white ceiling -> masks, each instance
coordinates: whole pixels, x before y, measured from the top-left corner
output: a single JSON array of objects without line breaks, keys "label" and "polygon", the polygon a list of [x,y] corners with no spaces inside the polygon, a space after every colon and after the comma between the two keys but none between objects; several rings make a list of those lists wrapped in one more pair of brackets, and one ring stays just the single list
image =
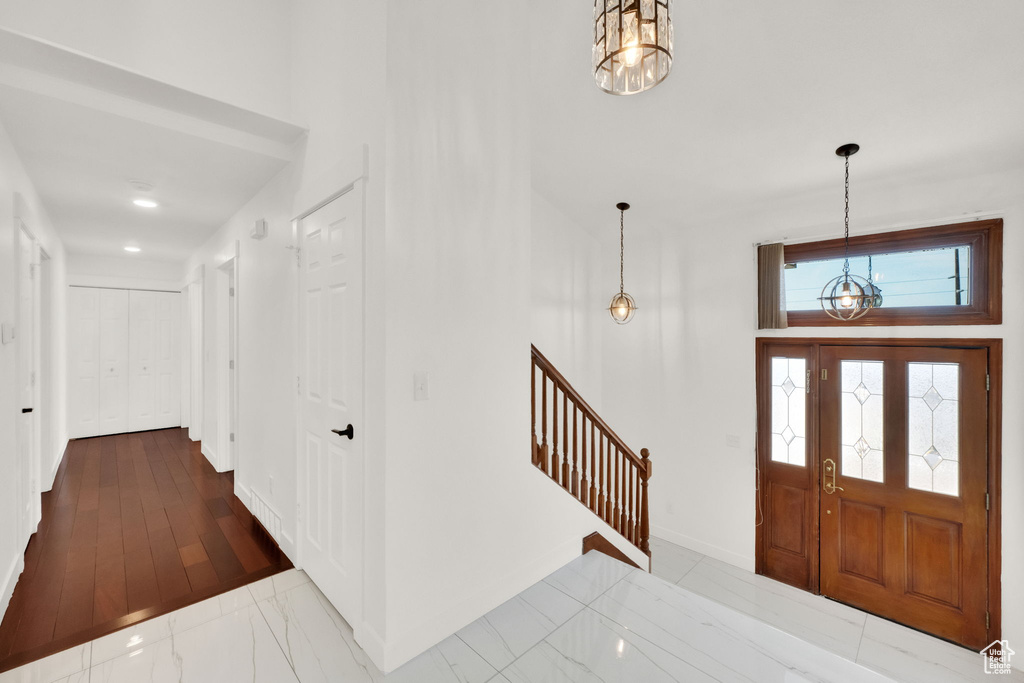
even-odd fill
[{"label": "white ceiling", "polygon": [[667,81],[650,91],[629,97],[608,96],[596,88],[590,75],[591,1],[553,2],[536,0],[532,55],[533,186],[587,229],[602,231],[616,223],[615,202],[632,202],[634,223],[676,230],[715,222],[768,203],[835,189],[841,203],[843,162],[833,154],[838,145],[857,141],[863,150],[850,161],[855,182],[896,182],[912,176],[940,180],[1024,165],[1024,3],[1019,0],[954,1],[950,0],[791,0],[763,1],[674,0],[675,62]]},{"label": "white ceiling", "polygon": [[[304,131],[299,127],[177,88],[89,57],[10,32],[0,31],[0,120],[7,131],[68,253],[126,257],[124,245],[141,247],[138,259],[183,262],[290,161],[292,147]],[[161,205],[154,210],[133,206],[133,198],[151,198]],[[150,192],[137,191],[129,181],[141,181],[152,185]]]}]

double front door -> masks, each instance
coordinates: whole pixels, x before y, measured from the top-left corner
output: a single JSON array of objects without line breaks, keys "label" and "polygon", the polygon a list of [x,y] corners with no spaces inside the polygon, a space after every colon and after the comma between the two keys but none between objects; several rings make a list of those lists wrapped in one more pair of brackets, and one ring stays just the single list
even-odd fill
[{"label": "double front door", "polygon": [[988,350],[982,349],[900,346],[798,344],[766,343],[762,348],[759,396],[761,499],[763,518],[759,531],[758,562],[760,572],[972,648],[981,648],[992,640],[989,615]]}]

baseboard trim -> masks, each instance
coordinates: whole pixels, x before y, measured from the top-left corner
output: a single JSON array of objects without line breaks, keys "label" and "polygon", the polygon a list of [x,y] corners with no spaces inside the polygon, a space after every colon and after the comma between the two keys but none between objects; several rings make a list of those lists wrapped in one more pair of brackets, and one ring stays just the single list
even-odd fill
[{"label": "baseboard trim", "polygon": [[67,449],[70,442],[68,439],[63,439],[63,447],[58,450],[59,455],[55,459],[47,478],[45,485],[46,489],[41,487],[41,492],[45,493],[51,491],[55,481],[56,475],[64,458],[67,454]]},{"label": "baseboard trim", "polygon": [[373,663],[380,668],[380,663],[384,661],[386,649],[386,644],[376,629],[362,621],[354,631],[353,636],[356,642],[364,651]]},{"label": "baseboard trim", "polygon": [[24,553],[20,553],[13,560],[4,577],[3,584],[2,593],[0,593],[0,620],[5,615],[19,578],[24,569]]},{"label": "baseboard trim", "polygon": [[222,473],[222,471],[218,466],[219,462],[213,450],[208,446],[206,442],[201,442],[201,446],[200,450],[202,454],[214,468],[218,473]]},{"label": "baseboard trim", "polygon": [[754,556],[745,556],[659,526],[652,526],[651,535],[676,544],[749,571],[754,571]]}]

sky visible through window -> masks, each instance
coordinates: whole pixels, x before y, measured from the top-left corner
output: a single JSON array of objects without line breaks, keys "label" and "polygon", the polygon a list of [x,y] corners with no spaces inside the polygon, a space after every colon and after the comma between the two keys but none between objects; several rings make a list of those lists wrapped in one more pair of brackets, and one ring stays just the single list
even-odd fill
[{"label": "sky visible through window", "polygon": [[[871,280],[881,289],[884,308],[931,306],[966,306],[970,304],[970,246],[961,246],[897,253],[871,255],[870,260]],[[789,312],[820,309],[819,297],[826,282],[842,273],[843,258],[802,262],[785,270],[786,307]],[[850,257],[850,273],[867,279],[869,272],[869,256]],[[959,264],[959,302],[957,298],[957,264]]]}]

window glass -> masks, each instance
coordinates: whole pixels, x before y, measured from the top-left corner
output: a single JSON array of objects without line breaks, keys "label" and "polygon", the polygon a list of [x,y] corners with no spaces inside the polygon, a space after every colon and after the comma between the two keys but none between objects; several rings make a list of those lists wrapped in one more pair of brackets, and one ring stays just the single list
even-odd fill
[{"label": "window glass", "polygon": [[959,494],[959,365],[954,363],[908,363],[908,484],[910,488],[955,496]]},{"label": "window glass", "polygon": [[884,481],[884,416],[883,407],[884,363],[880,361],[852,361],[842,360],[841,365],[841,387],[842,425],[841,442],[842,476],[880,482]]},{"label": "window glass", "polygon": [[[850,273],[866,278],[870,275],[872,282],[881,290],[885,308],[935,306],[967,306],[971,305],[970,276],[971,255],[969,246],[951,247],[850,257]],[[786,311],[820,310],[819,298],[826,282],[842,273],[844,258],[788,263],[785,270]]]},{"label": "window glass", "polygon": [[771,361],[772,433],[771,460],[805,467],[806,436],[806,360],[802,358],[773,357]]}]

